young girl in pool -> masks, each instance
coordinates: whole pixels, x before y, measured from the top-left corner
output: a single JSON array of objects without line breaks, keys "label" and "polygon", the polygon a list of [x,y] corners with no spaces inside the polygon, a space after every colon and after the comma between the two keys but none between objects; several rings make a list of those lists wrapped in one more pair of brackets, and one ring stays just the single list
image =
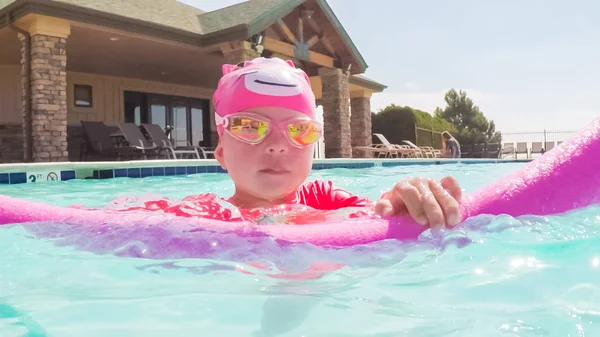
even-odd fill
[{"label": "young girl in pool", "polygon": [[[351,206],[369,206],[369,200],[336,187],[330,182],[321,180],[305,182],[311,170],[315,143],[322,135],[322,126],[315,118],[316,101],[307,74],[295,68],[292,62],[274,58],[258,58],[244,63],[243,67],[232,65],[223,65],[223,75],[214,96],[215,115],[219,139],[215,152],[215,157],[223,168],[228,172],[235,185],[235,193],[228,201],[242,209],[264,208],[285,204],[301,204],[320,210],[331,210]],[[418,223],[435,228],[457,224],[460,219],[459,208],[461,189],[457,181],[450,176],[439,181],[423,178],[414,178],[397,183],[392,189],[373,205],[375,213],[385,217],[409,213]]]},{"label": "young girl in pool", "polygon": [[[332,182],[320,180],[305,182],[311,170],[315,143],[322,135],[323,127],[315,118],[316,101],[306,73],[294,67],[293,63],[276,58],[257,58],[240,66],[227,64],[222,66],[223,74],[213,98],[219,142],[215,150],[215,157],[223,169],[227,171],[235,185],[235,193],[227,201],[240,209],[243,219],[262,216],[265,209],[277,209],[280,214],[287,206],[302,205],[318,210],[335,210],[347,207],[369,207],[376,215],[387,217],[408,214],[418,223],[434,228],[456,225],[460,221],[459,206],[462,191],[457,181],[451,177],[446,177],[440,181],[417,177],[399,182],[374,203],[365,198],[336,187]],[[199,215],[224,220],[232,220],[230,210],[219,207],[215,195],[204,194],[186,198],[183,203],[175,205],[146,205],[145,209],[159,209],[185,216]],[[288,215],[282,223],[294,223],[293,218],[301,222],[310,221],[311,215],[305,212],[304,216]],[[312,220],[319,221],[319,217],[312,211]]]}]

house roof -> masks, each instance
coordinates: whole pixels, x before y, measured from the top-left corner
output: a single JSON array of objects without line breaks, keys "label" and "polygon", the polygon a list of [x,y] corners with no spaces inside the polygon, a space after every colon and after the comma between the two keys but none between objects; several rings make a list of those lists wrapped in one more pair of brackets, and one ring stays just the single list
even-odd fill
[{"label": "house roof", "polygon": [[208,34],[241,25],[249,25],[262,16],[272,11],[281,5],[299,5],[303,0],[250,0],[209,12],[205,12],[176,0],[153,0],[153,5],[149,7],[147,0],[35,0],[31,1],[23,0],[0,0],[0,10],[5,8],[12,4],[25,3],[51,3],[69,5],[125,17],[146,22],[174,28],[201,35]]},{"label": "house roof", "polygon": [[[249,25],[261,17],[275,10],[283,4],[291,2],[289,0],[251,0],[213,11],[204,13],[199,16],[202,34],[208,34],[236,26],[242,24]],[[299,2],[294,0],[292,2]]]},{"label": "house roof", "polygon": [[[198,45],[211,45],[221,42],[237,39],[247,39],[263,30],[302,4],[306,0],[251,0],[209,12],[204,11],[175,0],[153,0],[153,5],[149,6],[146,0],[0,0],[0,27],[6,24],[4,12],[10,12],[18,7],[22,16],[27,10],[25,5],[36,5],[44,10],[39,14],[54,15],[68,19],[74,19],[77,14],[84,13],[86,22],[92,23],[96,20],[107,25],[107,20],[130,30],[138,30],[142,27],[153,30],[154,34],[170,39]],[[368,67],[364,59],[325,0],[315,0],[341,36],[358,66],[363,71]]]},{"label": "house roof", "polygon": [[[147,0],[48,0],[44,1],[31,1],[34,2],[41,2],[61,4],[79,7],[98,11],[156,24],[175,28],[195,33],[201,33],[200,24],[198,18],[204,11],[175,0],[153,0],[151,6]],[[11,4],[24,3],[29,1],[17,0],[0,0],[0,9],[4,8]]]},{"label": "house roof", "polygon": [[369,78],[361,74],[356,74],[351,77],[350,80],[351,83],[357,84],[362,86],[377,91],[375,92],[380,92],[386,89],[388,87],[387,86]]}]

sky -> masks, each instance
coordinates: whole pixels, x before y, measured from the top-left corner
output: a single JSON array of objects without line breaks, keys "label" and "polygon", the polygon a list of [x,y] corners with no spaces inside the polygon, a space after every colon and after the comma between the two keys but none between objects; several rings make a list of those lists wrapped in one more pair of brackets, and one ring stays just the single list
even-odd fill
[{"label": "sky", "polygon": [[[368,69],[364,75],[388,86],[385,92],[373,95],[371,102],[372,110],[377,111],[392,103],[433,113],[436,107],[445,107],[444,93],[451,88],[465,91],[487,118],[494,121],[499,132],[532,132],[546,130],[577,130],[587,125],[600,115],[599,99],[600,87],[600,0],[451,0],[371,0],[327,0],[335,14],[368,64]],[[240,0],[179,0],[206,11],[210,11],[241,2]]]}]

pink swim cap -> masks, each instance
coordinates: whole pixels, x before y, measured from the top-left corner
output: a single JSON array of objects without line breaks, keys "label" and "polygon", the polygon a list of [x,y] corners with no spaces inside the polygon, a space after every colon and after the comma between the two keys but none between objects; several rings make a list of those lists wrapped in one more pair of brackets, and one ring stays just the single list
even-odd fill
[{"label": "pink swim cap", "polygon": [[[222,117],[256,107],[277,107],[293,109],[315,119],[316,100],[310,84],[309,78],[305,72],[296,68],[291,61],[284,61],[278,58],[266,58],[260,57],[250,61],[246,61],[242,67],[236,65],[224,64],[222,68],[223,75],[213,96],[213,103],[215,107],[215,115]],[[222,129],[218,127],[220,134]]]}]

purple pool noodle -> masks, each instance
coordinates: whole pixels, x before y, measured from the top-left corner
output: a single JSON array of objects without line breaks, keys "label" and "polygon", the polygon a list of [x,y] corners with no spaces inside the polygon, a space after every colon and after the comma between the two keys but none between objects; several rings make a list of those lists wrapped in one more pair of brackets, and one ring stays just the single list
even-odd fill
[{"label": "purple pool noodle", "polygon": [[[519,216],[524,215],[546,215],[557,214],[598,203],[600,198],[600,117],[572,138],[511,174],[464,196],[461,205],[463,220],[482,214]],[[26,201],[0,195],[0,225],[30,222],[58,222],[90,226],[106,224],[118,224],[123,227],[134,226],[154,226],[167,224],[174,230],[189,231],[195,229],[224,233],[233,233],[247,237],[271,236],[281,240],[293,242],[304,242],[320,246],[349,246],[393,238],[398,239],[413,239],[426,229],[407,216],[390,219],[350,219],[331,223],[302,225],[256,225],[245,222],[228,222],[198,218],[183,218],[159,213],[135,212],[120,213],[107,211],[65,208]]]}]

